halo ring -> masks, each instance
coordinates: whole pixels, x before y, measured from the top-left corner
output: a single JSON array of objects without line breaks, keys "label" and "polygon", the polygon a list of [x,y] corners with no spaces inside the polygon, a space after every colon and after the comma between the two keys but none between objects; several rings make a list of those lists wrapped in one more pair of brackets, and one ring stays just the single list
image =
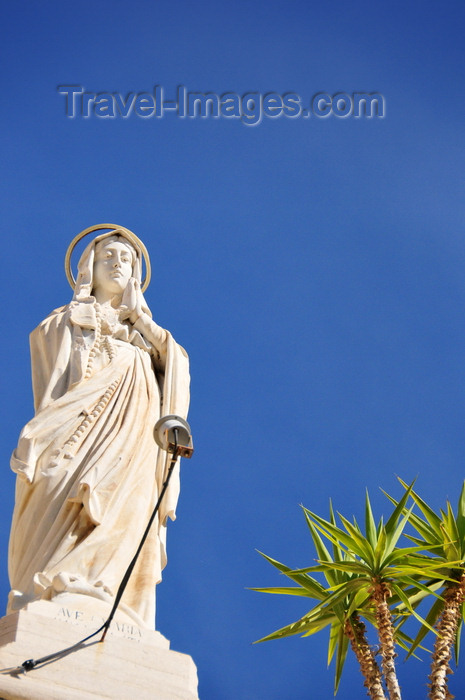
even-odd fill
[{"label": "halo ring", "polygon": [[116,235],[120,233],[141,250],[145,263],[145,277],[141,284],[141,289],[143,293],[148,286],[151,278],[151,267],[149,255],[145,246],[139,238],[131,231],[124,227],[107,223],[92,226],[84,230],[77,234],[68,247],[65,258],[64,264],[67,279],[72,289],[74,290],[76,282],[71,269],[71,257],[75,247],[80,240],[94,231],[102,230],[114,230]]}]

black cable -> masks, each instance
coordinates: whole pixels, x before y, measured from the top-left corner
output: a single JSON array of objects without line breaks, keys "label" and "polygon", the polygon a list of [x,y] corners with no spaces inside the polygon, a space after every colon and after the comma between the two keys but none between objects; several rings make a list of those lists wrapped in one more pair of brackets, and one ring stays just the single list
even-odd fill
[{"label": "black cable", "polygon": [[12,670],[8,669],[9,673],[29,672],[39,665],[42,665],[55,659],[68,654],[84,645],[89,640],[96,636],[103,630],[103,635],[99,641],[103,642],[114,616],[128,582],[147,537],[159,508],[169,483],[177,459],[180,455],[178,445],[178,427],[173,429],[174,435],[174,445],[173,456],[171,460],[166,478],[154,509],[146,527],[142,538],[136,552],[127,569],[118,589],[112,609],[105,623],[97,630],[75,644],[58,652],[42,657],[36,660],[32,659],[26,660],[18,667]]},{"label": "black cable", "polygon": [[125,589],[136,563],[143,546],[146,540],[160,505],[162,499],[165,493],[173,470],[178,456],[178,428],[174,428],[174,445],[173,456],[168,471],[167,476],[158,499],[154,510],[148,522],[147,526],[137,550],[121,582],[116,595],[114,604],[107,620],[103,625],[104,631],[100,641],[104,641],[105,637],[115,613]]}]

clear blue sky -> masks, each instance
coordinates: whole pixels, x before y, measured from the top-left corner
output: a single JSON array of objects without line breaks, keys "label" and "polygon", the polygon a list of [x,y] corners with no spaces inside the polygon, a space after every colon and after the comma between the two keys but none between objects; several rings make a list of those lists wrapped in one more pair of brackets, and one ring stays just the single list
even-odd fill
[{"label": "clear blue sky", "polygon": [[[418,475],[418,490],[437,508],[449,497],[455,502],[465,475],[465,280],[464,104],[463,99],[465,12],[462,2],[284,2],[92,1],[34,3],[19,0],[3,8],[1,52],[3,57],[1,129],[3,168],[1,196],[3,254],[3,363],[0,599],[7,597],[6,550],[15,483],[7,465],[20,429],[32,414],[27,334],[52,310],[71,299],[62,261],[70,238],[90,225],[110,220],[136,231],[151,251],[154,274],[147,296],[155,317],[189,350],[192,366],[192,424],[196,453],[191,462],[184,461],[178,520],[169,527],[169,563],[158,591],[158,627],[178,650],[192,654],[198,666],[201,700],[330,700],[334,673],[325,669],[326,634],[252,646],[252,641],[302,615],[309,606],[305,600],[269,597],[245,590],[247,586],[280,585],[280,577],[255,551],[255,547],[295,567],[311,564],[314,556],[298,503],[326,515],[330,496],[345,515],[361,515],[365,486],[372,494],[377,517],[388,509],[379,487],[398,493],[395,473],[408,480]],[[380,92],[386,99],[385,119],[267,117],[254,128],[236,119],[123,118],[67,118],[58,85],[77,84],[92,92],[149,92],[161,84],[170,98],[180,83],[190,91],[298,93],[307,104],[315,93]],[[428,663],[398,661],[405,698],[424,698]],[[364,698],[361,675],[349,661],[338,699]],[[459,698],[465,683],[463,667],[451,680],[451,689]]]}]

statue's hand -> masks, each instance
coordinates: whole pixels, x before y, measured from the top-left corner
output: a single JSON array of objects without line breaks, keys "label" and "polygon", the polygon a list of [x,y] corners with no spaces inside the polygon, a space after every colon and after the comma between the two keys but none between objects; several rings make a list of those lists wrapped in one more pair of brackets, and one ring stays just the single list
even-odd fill
[{"label": "statue's hand", "polygon": [[128,283],[123,295],[120,310],[120,316],[122,320],[127,319],[134,325],[142,313],[142,303],[143,299],[140,284],[135,278],[131,278]]}]

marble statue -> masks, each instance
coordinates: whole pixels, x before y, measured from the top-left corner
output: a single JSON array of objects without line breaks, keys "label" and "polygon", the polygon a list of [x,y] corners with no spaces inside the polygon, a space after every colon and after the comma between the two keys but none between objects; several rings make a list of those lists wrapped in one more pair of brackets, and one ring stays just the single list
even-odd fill
[{"label": "marble statue", "polygon": [[[10,463],[17,475],[16,498],[9,546],[9,613],[39,599],[58,600],[63,593],[102,599],[110,604],[139,543],[163,483],[170,457],[157,446],[152,431],[159,416],[174,413],[186,419],[189,399],[188,356],[167,331],[154,322],[142,293],[141,274],[145,246],[129,230],[107,224],[89,228],[83,234],[104,229],[85,249],[79,261],[72,302],[52,312],[30,335],[35,415],[23,429]],[[154,629],[155,589],[166,561],[166,519],[174,519],[179,490],[179,463],[173,474],[159,512],[119,606],[140,625]]]}]

